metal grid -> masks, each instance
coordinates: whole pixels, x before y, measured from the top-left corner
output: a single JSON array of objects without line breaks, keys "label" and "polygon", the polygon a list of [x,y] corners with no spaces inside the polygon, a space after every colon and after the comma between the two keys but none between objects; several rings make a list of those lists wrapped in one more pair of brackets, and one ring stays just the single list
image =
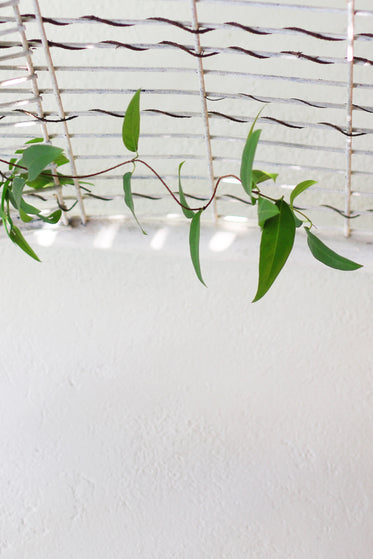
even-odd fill
[{"label": "metal grid", "polygon": [[[228,172],[238,173],[241,150],[249,127],[259,109],[265,105],[260,122],[263,131],[256,164],[265,170],[280,172],[279,183],[268,191],[278,195],[307,177],[319,180],[318,184],[303,195],[302,202],[317,224],[345,232],[373,231],[372,214],[373,108],[371,101],[373,83],[371,51],[373,12],[363,0],[347,0],[344,6],[331,0],[318,7],[316,0],[303,4],[229,0],[169,0],[121,3],[113,1],[104,13],[77,15],[73,4],[57,5],[41,0],[42,16],[36,0],[32,2],[33,10],[18,18],[5,10],[23,8],[23,0],[0,3],[2,57],[0,67],[12,77],[25,71],[23,84],[3,80],[1,86],[8,100],[0,106],[4,136],[0,148],[4,159],[25,140],[39,133],[30,126],[41,121],[44,137],[61,146],[63,138],[74,166],[71,174],[95,172],[126,158],[121,142],[121,119],[130,97],[138,88],[142,87],[142,156],[151,162],[172,187],[176,189],[178,163],[186,158],[184,188],[188,194],[199,199],[208,199],[217,177]],[[114,172],[96,180],[92,193],[64,187],[65,200],[80,198],[80,216],[124,214],[120,176]],[[138,215],[152,218],[178,212],[158,181],[140,169],[134,183]],[[214,210],[215,216],[255,219],[253,210],[245,204],[238,184],[224,183],[219,191]],[[105,198],[107,202],[98,201],[92,194]],[[22,124],[31,127],[20,132]]]}]

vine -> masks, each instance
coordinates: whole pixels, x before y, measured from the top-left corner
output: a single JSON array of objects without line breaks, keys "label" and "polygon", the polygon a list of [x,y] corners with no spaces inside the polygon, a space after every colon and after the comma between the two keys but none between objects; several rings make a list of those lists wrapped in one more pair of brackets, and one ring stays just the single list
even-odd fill
[{"label": "vine", "polygon": [[230,174],[218,177],[211,198],[202,206],[190,208],[183,191],[181,173],[184,162],[180,163],[178,170],[178,197],[150,164],[140,158],[138,148],[140,133],[140,89],[131,99],[124,117],[122,129],[123,144],[134,156],[127,160],[105,170],[85,175],[76,176],[59,173],[58,168],[68,162],[61,148],[46,144],[39,137],[26,143],[27,147],[20,149],[10,161],[0,160],[8,166],[7,173],[1,172],[0,186],[1,192],[0,217],[5,230],[10,239],[35,260],[41,261],[12,219],[11,208],[18,213],[19,218],[26,223],[38,218],[47,223],[54,224],[60,220],[63,211],[68,211],[73,208],[59,208],[46,216],[41,210],[26,202],[24,190],[26,186],[39,193],[45,189],[53,187],[57,178],[60,185],[72,184],[74,178],[83,179],[92,178],[125,165],[131,165],[133,169],[123,174],[123,183],[124,201],[143,233],[146,234],[136,215],[131,186],[132,180],[137,165],[142,165],[151,171],[181,208],[184,215],[190,222],[189,243],[191,260],[198,279],[204,285],[199,256],[200,224],[202,214],[210,205],[215,197],[221,181],[226,178],[234,178],[238,180],[247,196],[251,205],[257,205],[258,215],[258,224],[262,231],[261,236],[259,259],[259,277],[257,291],[253,303],[262,298],[270,288],[284,266],[292,250],[297,229],[305,228],[308,247],[315,258],[326,265],[339,270],[350,271],[358,269],[361,265],[337,254],[325,245],[311,230],[314,225],[307,215],[293,204],[295,199],[317,182],[313,180],[306,180],[295,186],[291,193],[289,202],[285,201],[283,196],[277,199],[262,193],[259,186],[266,181],[275,181],[278,175],[253,168],[254,159],[261,132],[256,126],[260,113],[256,117],[250,129],[242,154],[240,172],[240,177]]}]

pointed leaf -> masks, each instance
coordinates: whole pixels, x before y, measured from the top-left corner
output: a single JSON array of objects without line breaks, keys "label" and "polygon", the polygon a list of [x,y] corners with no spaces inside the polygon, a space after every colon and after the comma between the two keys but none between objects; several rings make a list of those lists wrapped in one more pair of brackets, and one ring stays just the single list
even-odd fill
[{"label": "pointed leaf", "polygon": [[147,234],[141,226],[139,222],[135,213],[133,200],[131,188],[131,181],[132,173],[128,172],[123,175],[123,178],[124,199],[127,206],[131,211],[139,227],[144,235],[146,235]]},{"label": "pointed leaf", "polygon": [[254,120],[250,129],[249,134],[250,135],[252,134],[255,128],[255,126],[260,116],[260,115],[264,109],[264,105],[257,114]]},{"label": "pointed leaf", "polygon": [[249,133],[242,155],[241,163],[240,176],[241,181],[243,187],[245,191],[250,197],[252,202],[254,203],[254,199],[252,195],[252,167],[254,159],[256,149],[259,139],[262,130],[257,130]]},{"label": "pointed leaf", "polygon": [[24,223],[29,223],[33,218],[27,214],[20,208],[17,210],[19,211],[19,215],[21,219]]},{"label": "pointed leaf", "polygon": [[25,252],[34,259],[40,262],[39,258],[27,242],[23,236],[21,232],[16,226],[12,225],[9,235],[10,239],[16,244]]},{"label": "pointed leaf", "polygon": [[139,89],[134,95],[131,100],[126,111],[123,124],[122,130],[122,134],[123,142],[125,146],[128,150],[136,153],[138,150],[138,144],[140,128],[140,94],[141,90]]},{"label": "pointed leaf", "polygon": [[[39,189],[55,185],[54,177],[52,175],[51,171],[45,170],[41,175],[37,176],[35,180],[27,180],[27,186],[31,188]],[[57,173],[59,185],[73,184],[73,179],[66,177],[60,173]]]},{"label": "pointed leaf", "polygon": [[25,144],[29,144],[40,143],[44,142],[44,139],[40,137],[36,137],[36,138],[31,139],[25,142]]},{"label": "pointed leaf", "polygon": [[260,248],[259,275],[258,289],[253,302],[257,301],[265,295],[275,280],[282,269],[293,247],[295,232],[295,223],[292,211],[287,203],[281,199],[275,203],[279,209],[279,214],[267,220],[264,224],[263,228]]},{"label": "pointed leaf", "polygon": [[46,166],[55,161],[62,152],[62,148],[55,147],[47,144],[34,144],[24,150],[22,157],[19,161],[18,164],[27,168],[28,172],[28,180],[32,181],[44,170]]},{"label": "pointed leaf", "polygon": [[294,212],[293,210],[294,221],[295,219],[295,224],[296,228],[298,228],[302,226],[303,225],[303,221],[298,218]]},{"label": "pointed leaf", "polygon": [[180,177],[182,165],[186,162],[181,162],[178,169],[179,187],[179,195],[180,201],[183,206],[182,205],[182,210],[185,217],[189,219],[193,218],[194,214],[194,212],[190,209],[188,204],[185,198],[181,183],[181,175]]},{"label": "pointed leaf", "polygon": [[290,198],[290,206],[292,209],[293,205],[294,199],[311,186],[317,183],[317,181],[311,180],[307,180],[300,183],[295,187],[291,193]]},{"label": "pointed leaf", "polygon": [[199,253],[200,231],[200,218],[203,210],[199,210],[199,211],[195,213],[191,221],[190,228],[189,240],[190,252],[192,261],[196,275],[203,285],[207,287],[202,277],[200,265]]},{"label": "pointed leaf", "polygon": [[356,270],[363,266],[359,264],[339,255],[330,249],[317,237],[306,228],[308,245],[314,257],[321,262],[330,267],[336,269],[346,271],[351,271]]},{"label": "pointed leaf", "polygon": [[24,178],[20,176],[15,176],[13,180],[12,187],[12,196],[13,194],[12,201],[14,205],[17,210],[20,206],[22,198],[23,189],[25,185],[25,181],[26,182]]},{"label": "pointed leaf", "polygon": [[20,207],[26,214],[36,215],[39,216],[40,212],[41,211],[37,208],[26,202],[22,198],[21,202]]},{"label": "pointed leaf", "polygon": [[278,176],[278,173],[269,173],[259,170],[252,170],[252,180],[253,186],[265,181],[272,180],[275,182]]},{"label": "pointed leaf", "polygon": [[43,216],[42,214],[39,214],[40,219],[45,222],[51,224],[56,224],[60,220],[62,213],[61,209],[58,209],[56,210],[47,216]]},{"label": "pointed leaf", "polygon": [[260,196],[258,203],[258,223],[260,227],[263,227],[264,223],[269,219],[280,213],[280,211],[277,205],[270,201],[261,197]]}]

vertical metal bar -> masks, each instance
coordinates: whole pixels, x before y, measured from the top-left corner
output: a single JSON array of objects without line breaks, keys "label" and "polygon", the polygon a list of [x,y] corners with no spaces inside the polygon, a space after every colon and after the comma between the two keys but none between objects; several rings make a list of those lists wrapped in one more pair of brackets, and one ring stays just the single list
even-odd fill
[{"label": "vertical metal bar", "polygon": [[[33,0],[34,9],[37,23],[39,27],[41,38],[52,83],[60,116],[61,119],[65,119],[65,114],[59,90],[56,74],[51,55],[43,21],[39,5],[38,0]],[[68,128],[66,121],[63,122],[65,140],[66,142],[66,149],[70,162],[72,173],[75,177],[78,175],[77,171]],[[74,177],[74,184],[76,189],[76,193],[80,209],[82,223],[85,224],[87,220],[83,200],[78,179]]]},{"label": "vertical metal bar", "polygon": [[[25,53],[26,63],[29,75],[32,77],[31,84],[32,91],[36,99],[38,116],[43,118],[44,114],[38,85],[36,76],[25,31],[18,6],[18,1],[13,5],[13,9],[19,30],[22,46]],[[60,206],[63,207],[64,203],[61,186],[57,177],[55,177],[54,182],[56,187],[56,196]],[[46,143],[50,143],[50,139],[46,123],[43,121],[40,122],[43,138]],[[68,223],[68,219],[66,213],[62,210],[62,221],[66,226]],[[57,169],[52,167],[53,173]]]},{"label": "vertical metal bar", "polygon": [[[355,0],[347,0],[347,52],[348,74],[347,108],[346,121],[346,129],[347,133],[346,142],[346,173],[345,196],[345,214],[349,217],[351,214],[352,175],[352,141],[353,119],[353,98],[354,78],[353,74],[354,68],[354,42],[355,30],[354,26],[355,6]],[[346,237],[349,237],[351,233],[350,219],[346,218],[344,228],[344,233]]]},{"label": "vertical metal bar", "polygon": [[[201,56],[197,57],[198,63],[198,70],[200,91],[200,95],[204,128],[204,133],[207,156],[208,164],[208,171],[210,183],[211,193],[213,193],[215,185],[214,177],[213,162],[209,121],[204,74],[203,61]],[[193,29],[198,31],[199,27],[196,0],[190,0],[191,2],[192,19]],[[200,35],[197,33],[194,34],[195,42],[195,49],[198,54],[202,54],[202,50],[200,42]],[[215,198],[212,205],[215,218],[216,221],[218,217],[216,198]]]}]

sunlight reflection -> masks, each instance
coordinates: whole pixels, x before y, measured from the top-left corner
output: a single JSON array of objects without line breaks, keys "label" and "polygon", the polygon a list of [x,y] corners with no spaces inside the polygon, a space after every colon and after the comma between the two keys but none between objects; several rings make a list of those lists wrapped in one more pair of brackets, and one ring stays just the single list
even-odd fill
[{"label": "sunlight reflection", "polygon": [[57,235],[57,231],[56,230],[48,229],[40,229],[42,230],[35,231],[34,234],[37,243],[41,246],[48,247],[52,246],[55,240]]},{"label": "sunlight reflection", "polygon": [[219,231],[214,234],[209,243],[209,247],[211,251],[218,252],[222,252],[228,249],[232,244],[236,238],[236,234],[232,232],[224,231]]},{"label": "sunlight reflection", "polygon": [[117,222],[112,224],[108,225],[102,227],[95,238],[93,244],[95,248],[103,249],[107,249],[111,248],[120,226]]},{"label": "sunlight reflection", "polygon": [[153,237],[150,243],[151,248],[158,251],[162,249],[164,247],[166,239],[167,238],[169,233],[169,229],[167,228],[163,228],[159,230],[158,230]]}]

